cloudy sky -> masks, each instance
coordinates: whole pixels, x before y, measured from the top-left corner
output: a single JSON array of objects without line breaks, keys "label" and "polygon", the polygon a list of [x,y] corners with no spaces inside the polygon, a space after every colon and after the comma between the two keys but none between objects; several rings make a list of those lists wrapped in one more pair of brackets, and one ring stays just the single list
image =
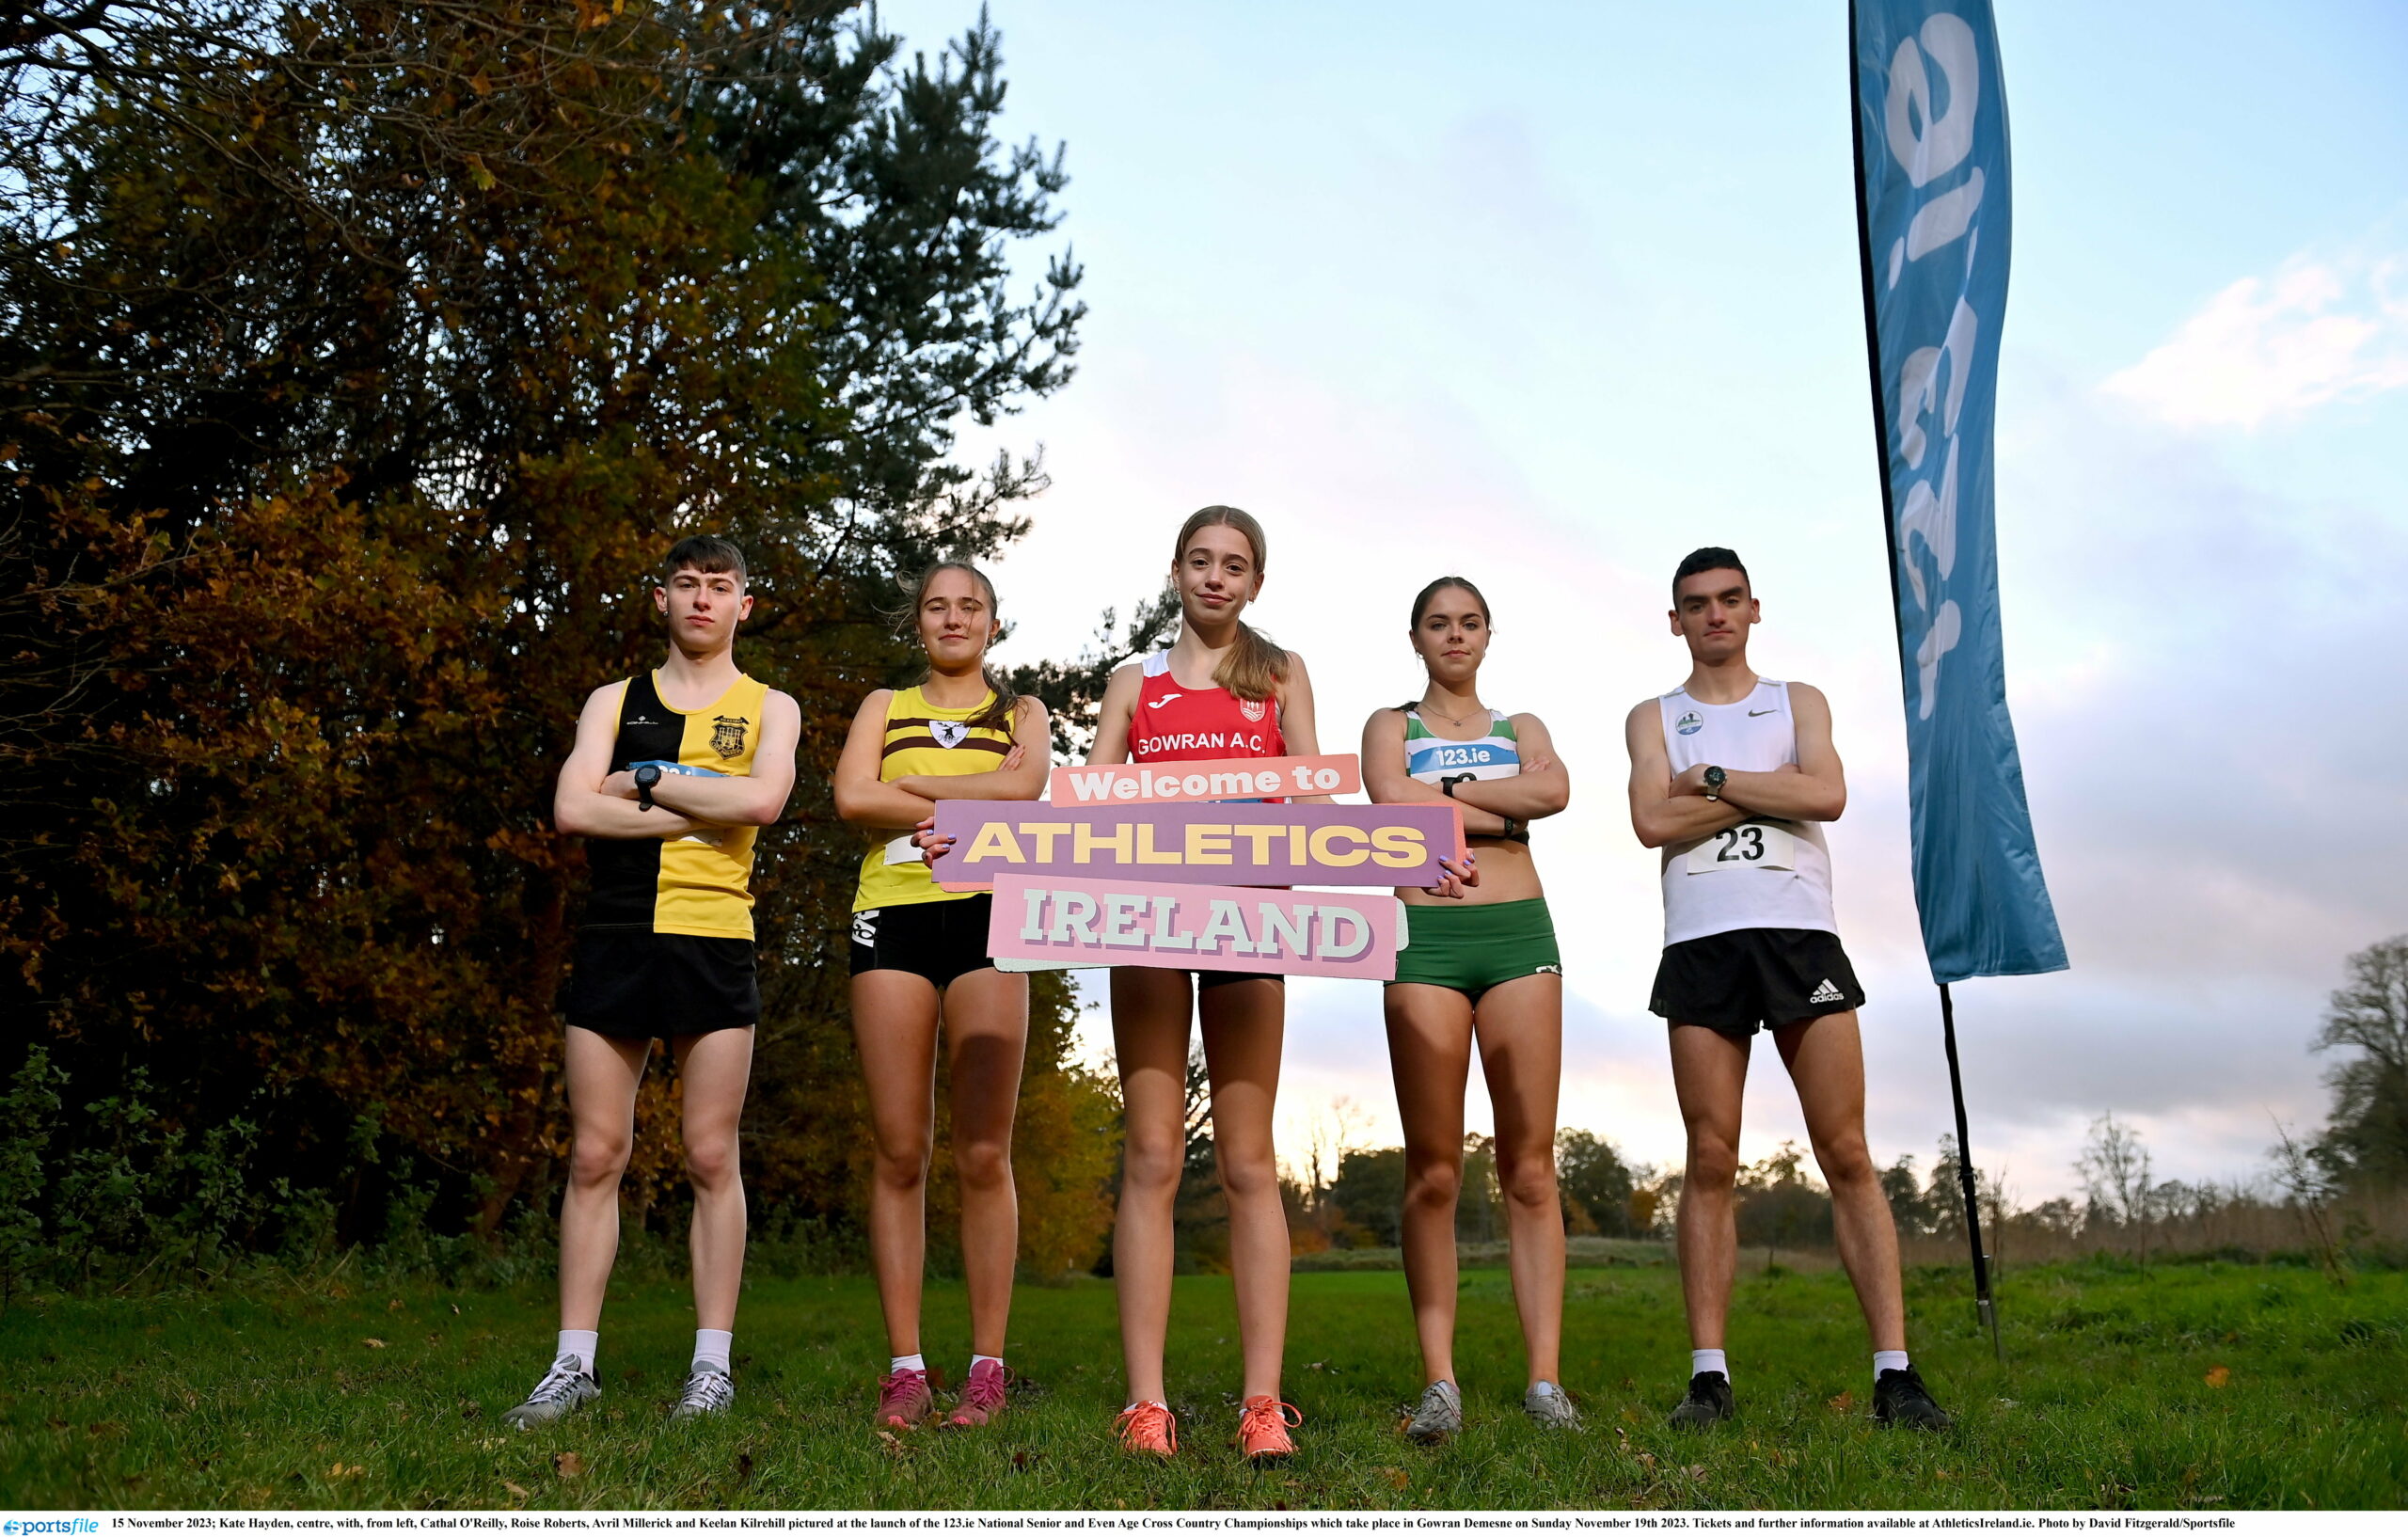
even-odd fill
[{"label": "cloudy sky", "polygon": [[[1653,1162],[1680,1156],[1661,1027],[1643,1008],[1661,937],[1653,862],[1628,830],[1620,718],[1687,673],[1662,618],[1671,566],[1701,543],[1738,548],[1765,603],[1755,664],[1830,693],[1853,799],[1831,833],[1842,927],[1872,997],[1864,1014],[1876,1154],[1929,1153],[1950,1120],[1937,1013],[1908,882],[1901,709],[1869,415],[1853,219],[1844,4],[1569,5],[1487,9],[1396,3],[1180,7],[992,0],[1011,85],[1007,134],[1068,143],[1068,224],[1093,306],[1076,382],[966,452],[1043,444],[1054,478],[1031,535],[997,570],[1015,656],[1065,655],[1158,585],[1180,518],[1212,501],[1255,511],[1272,538],[1260,624],[1311,664],[1328,750],[1353,751],[1365,714],[1418,691],[1403,609],[1423,580],[1459,571],[1485,587],[1499,627],[1483,688],[1491,704],[1545,717],[1575,776],[1576,800],[1536,841],[1568,962],[1564,1116]],[[2250,1174],[2280,1117],[2313,1124],[2326,1101],[2307,1042],[2349,952],[2408,927],[2408,650],[2399,630],[2408,536],[2408,9],[2390,5],[2003,4],[1999,23],[2012,126],[2016,241],[2000,386],[1998,506],[2009,679],[2036,831],[2074,968],[1956,989],[1975,1154],[2030,1200],[2064,1191],[2086,1123],[2110,1108],[2143,1127],[2165,1174],[2201,1180]],[[1321,981],[1291,986],[1285,1101],[1290,1143],[1344,1096],[1394,1138],[1376,987]],[[1759,1053],[1747,1155],[1803,1131],[1770,1052]],[[911,0],[880,10],[916,46],[934,48],[975,15],[966,0]]]}]

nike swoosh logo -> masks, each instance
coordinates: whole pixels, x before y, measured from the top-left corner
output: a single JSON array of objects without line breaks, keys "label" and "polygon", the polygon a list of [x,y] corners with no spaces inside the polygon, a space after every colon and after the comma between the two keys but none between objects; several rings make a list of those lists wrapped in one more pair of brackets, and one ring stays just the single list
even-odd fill
[{"label": "nike swoosh logo", "polygon": [[1762,711],[1751,710],[1747,712],[1750,718],[1754,718],[1779,712],[1777,708]]},{"label": "nike swoosh logo", "polygon": [[1149,702],[1149,707],[1159,708],[1183,696],[1183,693],[1170,693]]}]

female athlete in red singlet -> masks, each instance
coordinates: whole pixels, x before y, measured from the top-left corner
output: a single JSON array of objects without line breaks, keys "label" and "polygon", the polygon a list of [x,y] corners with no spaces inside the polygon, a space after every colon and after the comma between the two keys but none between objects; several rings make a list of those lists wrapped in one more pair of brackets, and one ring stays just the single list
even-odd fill
[{"label": "female athlete in red singlet", "polygon": [[[1117,1425],[1128,1450],[1168,1456],[1176,1448],[1176,1423],[1164,1401],[1164,1355],[1172,1291],[1174,1208],[1185,1156],[1184,1093],[1191,1012],[1200,1017],[1217,1162],[1227,1199],[1244,1381],[1238,1440],[1250,1461],[1273,1460],[1291,1453],[1290,1407],[1278,1397],[1289,1290],[1290,1240],[1276,1174],[1273,1122],[1284,1025],[1284,987],[1278,977],[1122,966],[1111,973],[1111,1006],[1125,1111],[1125,1150],[1114,1254],[1130,1401]],[[1264,540],[1256,519],[1238,509],[1215,506],[1192,515],[1179,533],[1171,577],[1183,609],[1181,636],[1168,650],[1120,668],[1107,685],[1090,763],[1104,765],[1318,753],[1311,689],[1302,662],[1243,623],[1241,613],[1262,589]]]}]

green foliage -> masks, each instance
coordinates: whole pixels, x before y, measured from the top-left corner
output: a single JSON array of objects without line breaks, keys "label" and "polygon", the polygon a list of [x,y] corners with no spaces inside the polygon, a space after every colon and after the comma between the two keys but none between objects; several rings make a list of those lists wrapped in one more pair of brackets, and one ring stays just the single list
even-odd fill
[{"label": "green foliage", "polygon": [[[1565,1305],[1563,1370],[1588,1424],[1571,1435],[1539,1432],[1519,1415],[1523,1357],[1508,1275],[1493,1268],[1464,1273],[1458,1344],[1469,1428],[1450,1446],[1417,1449],[1397,1435],[1399,1409],[1421,1385],[1402,1276],[1369,1272],[1296,1277],[1285,1395],[1304,1412],[1299,1458],[1275,1472],[1244,1468],[1226,1441],[1241,1371],[1229,1282],[1214,1276],[1179,1280],[1167,1352],[1183,1450],[1169,1466],[1133,1463],[1111,1445],[1110,1421],[1121,1403],[1112,1288],[1094,1281],[1021,1291],[1008,1354],[1028,1381],[1003,1420],[980,1435],[904,1434],[892,1449],[864,1423],[883,1355],[874,1287],[864,1278],[752,1279],[737,1336],[737,1406],[727,1420],[673,1428],[665,1420],[690,1344],[691,1305],[674,1279],[620,1289],[600,1362],[606,1396],[586,1414],[537,1434],[506,1433],[496,1418],[531,1385],[549,1351],[552,1296],[541,1281],[498,1292],[365,1284],[354,1269],[317,1288],[260,1286],[209,1295],[49,1300],[0,1316],[0,1481],[29,1506],[69,1509],[1095,1509],[2143,1510],[2226,1515],[2258,1508],[2390,1509],[2408,1492],[2408,1274],[2382,1271],[2337,1293],[2308,1265],[2108,1262],[2022,1270],[2000,1298],[2007,1368],[1993,1362],[1958,1269],[1909,1271],[1906,1296],[1916,1363],[1962,1424],[1943,1436],[1885,1433],[1868,1421],[1869,1369],[1861,1314],[1837,1270],[1743,1276],[1730,1335],[1742,1418],[1710,1435],[1674,1434],[1663,1424],[1688,1364],[1676,1273],[1669,1264],[1574,1272]],[[970,1348],[960,1286],[929,1288],[927,1351],[951,1376]]]},{"label": "green foliage", "polygon": [[1737,1180],[1738,1207],[1735,1225],[1741,1244],[1777,1250],[1828,1245],[1831,1236],[1831,1204],[1828,1193],[1805,1172],[1805,1150],[1786,1140],[1759,1163],[1742,1167]]},{"label": "green foliage", "polygon": [[2330,1124],[2312,1152],[2336,1183],[2390,1189],[2408,1180],[2408,934],[2377,943],[2348,958],[2349,982],[2334,993],[2314,1049],[2352,1052],[2326,1073],[2334,1097]]},{"label": "green foliage", "polygon": [[1637,1180],[1613,1143],[1585,1130],[1567,1128],[1558,1132],[1556,1152],[1558,1179],[1569,1219],[1576,1213],[1588,1226],[1576,1219],[1569,1224],[1576,1230],[1592,1231],[1608,1237],[1637,1237],[1631,1204]]},{"label": "green foliage", "polygon": [[55,1087],[64,1076],[52,1067],[47,1051],[32,1047],[10,1078],[6,1095],[0,1097],[0,1309],[4,1309],[46,1257],[39,1209],[46,1184],[43,1158],[53,1136],[55,1118],[61,1105]]},{"label": "green foliage", "polygon": [[1402,1213],[1406,1177],[1404,1150],[1400,1147],[1371,1149],[1350,1149],[1343,1154],[1328,1192],[1329,1198],[1344,1212],[1349,1221],[1368,1230],[1372,1245],[1394,1248],[1401,1244]]}]

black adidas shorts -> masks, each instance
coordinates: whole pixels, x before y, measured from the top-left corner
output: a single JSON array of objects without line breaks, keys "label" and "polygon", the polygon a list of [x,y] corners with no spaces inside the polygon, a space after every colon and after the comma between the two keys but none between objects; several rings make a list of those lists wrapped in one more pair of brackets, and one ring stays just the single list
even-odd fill
[{"label": "black adidas shorts", "polygon": [[1672,1023],[1700,1025],[1739,1035],[1861,1007],[1865,997],[1837,935],[1823,930],[1748,927],[1671,944],[1664,949],[1649,1007]]},{"label": "black adidas shorts", "polygon": [[925,977],[941,991],[961,974],[993,966],[987,950],[992,905],[992,894],[981,893],[962,898],[908,904],[855,912],[851,917],[850,974],[881,970],[903,970]]},{"label": "black adidas shorts", "polygon": [[668,1038],[757,1024],[760,1011],[753,941],[740,938],[655,933],[648,928],[599,925],[580,931],[568,982],[560,993],[559,1006],[570,1024],[627,1039]]}]

